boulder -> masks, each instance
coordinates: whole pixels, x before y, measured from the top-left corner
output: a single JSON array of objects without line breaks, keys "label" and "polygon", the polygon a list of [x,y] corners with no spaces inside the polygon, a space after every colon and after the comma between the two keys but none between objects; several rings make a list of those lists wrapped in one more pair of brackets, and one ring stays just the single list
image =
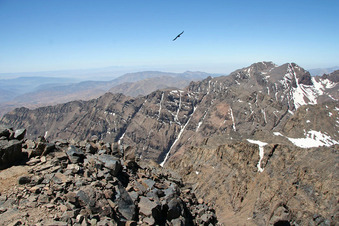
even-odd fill
[{"label": "boulder", "polygon": [[8,139],[11,133],[9,128],[8,128],[4,126],[0,125],[0,137],[4,137]]},{"label": "boulder", "polygon": [[67,155],[69,159],[72,163],[77,163],[82,162],[85,157],[84,152],[80,149],[72,145],[71,145],[66,152]]},{"label": "boulder", "polygon": [[25,136],[26,132],[26,129],[19,129],[15,131],[14,135],[14,139],[21,140],[23,140]]},{"label": "boulder", "polygon": [[115,203],[117,203],[118,210],[123,217],[127,220],[134,220],[136,212],[135,207],[135,205],[133,201],[128,193],[120,182],[119,181],[115,189],[117,193],[116,194],[115,199]]},{"label": "boulder", "polygon": [[183,207],[182,208],[180,200],[175,198],[176,199],[172,199],[168,204],[167,220],[168,219],[170,221],[179,217],[182,213]]},{"label": "boulder", "polygon": [[103,165],[106,168],[111,170],[111,174],[114,176],[117,176],[121,169],[121,163],[120,161],[117,157],[105,154],[103,154],[98,156],[98,161],[100,161]]},{"label": "boulder", "polygon": [[4,140],[0,140],[0,169],[4,169],[14,164],[19,161],[21,161],[24,157],[23,153],[22,152],[22,142],[17,140],[9,140],[11,141]]},{"label": "boulder", "polygon": [[145,216],[155,220],[156,223],[159,224],[163,221],[165,220],[165,216],[163,214],[161,210],[161,206],[159,203],[152,201],[147,197],[142,197],[144,196],[140,197],[140,200],[138,204],[139,209],[139,213],[140,213]]},{"label": "boulder", "polygon": [[22,176],[18,178],[18,184],[23,185],[23,184],[27,184],[31,182],[31,178],[27,176]]}]

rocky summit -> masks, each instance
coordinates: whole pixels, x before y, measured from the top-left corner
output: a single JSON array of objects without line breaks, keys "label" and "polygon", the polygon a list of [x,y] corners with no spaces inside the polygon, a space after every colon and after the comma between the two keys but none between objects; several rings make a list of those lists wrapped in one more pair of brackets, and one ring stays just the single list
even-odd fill
[{"label": "rocky summit", "polygon": [[[319,77],[312,77],[310,73],[295,63],[288,63],[279,66],[271,62],[259,62],[233,72],[229,76],[209,77],[201,81],[193,82],[184,89],[166,89],[158,90],[147,95],[134,98],[119,94],[107,93],[99,98],[88,101],[78,101],[30,110],[26,108],[19,108],[7,114],[1,119],[1,123],[16,128],[27,128],[26,137],[37,142],[36,148],[28,139],[25,143],[29,159],[36,158],[56,146],[60,148],[60,139],[68,140],[67,150],[63,150],[71,164],[79,164],[87,170],[89,161],[99,162],[109,168],[112,176],[119,179],[119,165],[112,163],[117,161],[115,155],[103,157],[108,148],[105,142],[116,146],[108,145],[114,153],[118,146],[130,147],[125,152],[133,151],[133,155],[137,160],[138,170],[146,170],[143,161],[152,161],[152,168],[156,162],[160,167],[149,170],[155,173],[169,171],[181,178],[184,187],[189,186],[198,199],[198,206],[206,201],[213,207],[218,221],[227,225],[334,225],[339,222],[338,199],[338,178],[339,112],[338,71]],[[181,224],[216,224],[213,210],[204,208],[208,212],[199,215],[201,219],[191,211],[192,220],[185,220],[185,214],[180,214]],[[146,216],[142,206],[155,204],[139,197],[137,206],[138,222]],[[134,166],[124,162],[121,169],[133,174]],[[148,224],[164,224],[154,216],[152,222],[147,218]],[[42,138],[52,141],[50,145],[38,145],[45,142]],[[10,135],[11,139],[5,137],[6,142],[18,142],[10,141],[15,136]],[[171,221],[167,220],[165,224],[177,224]],[[96,146],[101,142],[102,149]],[[166,206],[172,205],[170,199]],[[82,155],[81,150],[89,154]],[[91,141],[94,135],[96,142]],[[169,177],[161,178],[170,181]],[[50,159],[54,154],[48,154]]]},{"label": "rocky summit", "polygon": [[[1,181],[7,182],[0,189],[0,225],[7,225],[218,225],[214,209],[202,200],[197,198],[189,186],[185,186],[181,179],[154,162],[145,162],[137,160],[134,148],[128,147],[124,148],[116,143],[107,143],[99,141],[94,137],[89,141],[85,141],[78,143],[72,143],[62,140],[50,143],[42,136],[38,141],[28,140],[20,143],[20,151],[26,162],[0,172]],[[7,163],[15,163],[14,158]],[[11,181],[15,180],[15,185],[11,185]]]}]

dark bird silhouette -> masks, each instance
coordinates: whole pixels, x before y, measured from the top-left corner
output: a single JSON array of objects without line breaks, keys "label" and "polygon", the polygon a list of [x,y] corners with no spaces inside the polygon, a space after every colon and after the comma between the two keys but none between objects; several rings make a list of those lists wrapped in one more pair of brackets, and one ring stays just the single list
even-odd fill
[{"label": "dark bird silhouette", "polygon": [[172,40],[174,41],[184,33],[184,31],[183,31],[178,35]]}]

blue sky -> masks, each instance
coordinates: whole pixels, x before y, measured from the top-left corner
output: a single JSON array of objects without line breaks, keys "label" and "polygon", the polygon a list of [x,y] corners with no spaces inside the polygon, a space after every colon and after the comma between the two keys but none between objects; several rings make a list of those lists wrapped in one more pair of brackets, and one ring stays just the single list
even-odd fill
[{"label": "blue sky", "polygon": [[[339,65],[339,0],[259,0],[225,0],[193,1],[132,0],[128,1],[102,0],[0,0],[0,73],[96,68],[113,66],[154,68],[165,71],[174,71],[197,70],[216,73],[225,73],[261,61],[272,61],[278,64],[294,62],[305,68],[329,67]],[[184,34],[175,41],[171,39],[184,30]]]}]

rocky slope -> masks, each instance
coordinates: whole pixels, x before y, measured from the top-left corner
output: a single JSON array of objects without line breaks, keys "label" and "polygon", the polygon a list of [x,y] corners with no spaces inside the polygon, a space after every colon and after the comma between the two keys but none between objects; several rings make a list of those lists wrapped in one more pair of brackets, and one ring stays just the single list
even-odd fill
[{"label": "rocky slope", "polygon": [[[181,179],[173,176],[170,171],[162,168],[154,162],[137,161],[134,148],[128,147],[124,148],[116,143],[108,143],[100,142],[94,137],[89,141],[85,141],[78,143],[70,143],[66,141],[60,141],[50,144],[43,136],[36,141],[28,140],[24,141],[20,152],[24,153],[29,160],[24,165],[12,167],[7,170],[0,171],[0,179],[5,182],[0,191],[0,225],[7,225],[141,225],[216,225],[217,221],[214,210],[202,201],[197,199],[190,188],[184,188]],[[10,182],[14,180],[18,182],[14,187]],[[3,140],[10,139],[10,136],[2,136]],[[21,167],[26,170],[16,170],[17,167]]]},{"label": "rocky slope", "polygon": [[261,160],[259,146],[248,142],[228,142],[222,145],[216,146],[213,139],[202,146],[189,148],[181,155],[171,159],[169,167],[182,175],[185,182],[193,184],[193,189],[199,197],[209,202],[213,203],[220,221],[232,225],[272,225],[280,223],[286,223],[283,225],[335,225],[339,220],[339,213],[337,203],[339,180],[338,168],[339,164],[338,145],[328,148],[320,148],[304,149],[278,144],[266,144],[263,148],[264,154]]}]

